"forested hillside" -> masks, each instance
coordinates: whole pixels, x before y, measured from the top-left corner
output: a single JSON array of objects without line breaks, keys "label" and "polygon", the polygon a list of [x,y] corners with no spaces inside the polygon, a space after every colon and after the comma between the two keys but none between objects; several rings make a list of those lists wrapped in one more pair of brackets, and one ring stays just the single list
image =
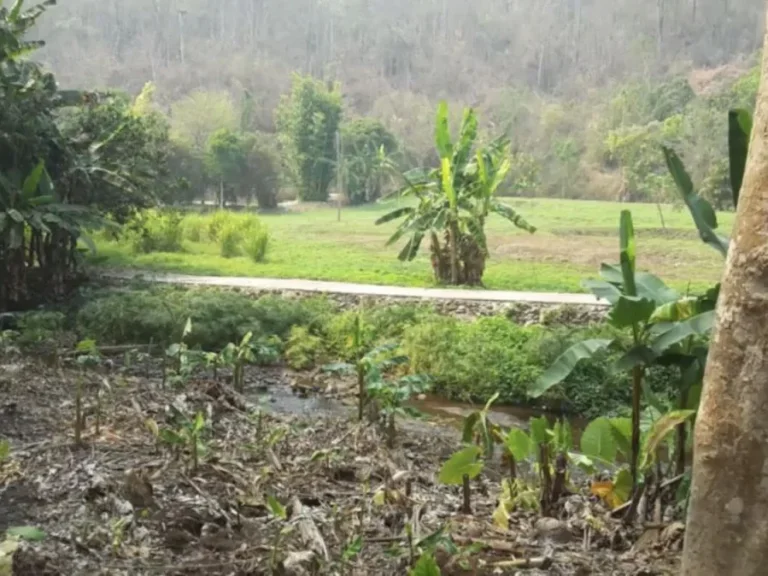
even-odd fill
[{"label": "forested hillside", "polygon": [[[669,191],[657,145],[664,141],[682,152],[695,178],[714,199],[725,186],[725,109],[736,106],[752,107],[757,81],[753,56],[761,44],[762,0],[473,0],[131,0],[65,0],[47,15],[38,33],[49,42],[41,53],[65,88],[123,88],[135,96],[148,81],[157,84],[156,100],[167,114],[182,102],[196,119],[209,123],[201,137],[208,137],[228,119],[242,118],[244,95],[248,93],[248,132],[275,132],[275,111],[295,72],[341,83],[346,119],[361,115],[377,118],[399,139],[404,164],[423,163],[430,153],[435,102],[447,98],[455,115],[467,104],[477,108],[484,127],[509,134],[515,151],[513,194],[655,200],[666,198]],[[186,119],[182,113],[170,117],[178,135]],[[184,101],[195,94],[197,104]]]}]

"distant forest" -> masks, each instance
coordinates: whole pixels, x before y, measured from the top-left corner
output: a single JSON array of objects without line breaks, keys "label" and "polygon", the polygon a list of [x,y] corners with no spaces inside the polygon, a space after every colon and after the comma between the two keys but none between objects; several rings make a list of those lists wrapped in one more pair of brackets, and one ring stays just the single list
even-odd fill
[{"label": "distant forest", "polygon": [[457,117],[465,105],[476,108],[487,133],[506,133],[513,142],[517,183],[511,194],[656,200],[672,198],[657,147],[664,142],[682,153],[697,182],[714,198],[728,184],[724,158],[727,108],[752,106],[757,85],[756,52],[762,43],[763,0],[406,0],[64,0],[46,15],[38,32],[48,45],[39,55],[53,70],[63,88],[121,89],[135,97],[149,81],[155,84],[154,102],[175,122],[173,105],[204,93],[228,98],[238,115],[248,94],[248,131],[271,134],[276,132],[276,111],[296,72],[341,85],[345,121],[364,116],[378,120],[399,140],[402,165],[424,164],[430,160],[435,104],[445,98]]}]

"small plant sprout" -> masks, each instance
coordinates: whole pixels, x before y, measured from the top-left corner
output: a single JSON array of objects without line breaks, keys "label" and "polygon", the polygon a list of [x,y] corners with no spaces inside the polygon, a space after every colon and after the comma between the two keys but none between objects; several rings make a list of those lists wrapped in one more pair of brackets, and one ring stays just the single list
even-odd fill
[{"label": "small plant sprout", "polygon": [[279,560],[278,555],[281,549],[282,539],[293,532],[293,527],[287,524],[288,518],[287,509],[279,501],[276,497],[269,495],[267,498],[267,506],[272,516],[279,521],[285,523],[278,532],[273,543],[270,561],[270,572],[274,574],[278,569]]},{"label": "small plant sprout", "polygon": [[232,384],[235,389],[241,393],[244,389],[244,372],[246,364],[261,363],[270,363],[275,361],[279,356],[277,348],[274,340],[258,341],[253,341],[253,332],[248,332],[242,339],[239,344],[229,343],[222,351],[220,355],[221,363],[232,368],[233,372]]},{"label": "small plant sprout", "polygon": [[[79,447],[82,443],[82,434],[85,427],[86,415],[83,409],[83,388],[85,376],[84,374],[87,369],[93,369],[101,365],[102,359],[95,341],[93,340],[83,340],[76,345],[76,363],[81,368],[76,381],[75,398],[75,411],[74,434],[75,444]],[[97,404],[99,403],[98,392],[97,393]]]},{"label": "small plant sprout", "polygon": [[166,349],[163,366],[164,374],[163,380],[164,384],[166,380],[166,363],[169,359],[172,363],[170,378],[171,384],[177,387],[185,384],[189,379],[197,366],[195,359],[195,355],[191,354],[185,340],[192,331],[193,327],[191,318],[188,318],[183,329],[180,341],[172,344]]},{"label": "small plant sprout", "polygon": [[175,420],[180,421],[180,426],[175,430],[172,428],[163,428],[159,430],[159,439],[163,442],[175,448],[186,447],[190,453],[191,461],[191,470],[192,474],[196,474],[199,466],[199,458],[205,454],[207,449],[203,439],[203,434],[207,425],[205,418],[202,412],[198,412],[194,419],[189,419],[177,409],[171,406],[171,410],[175,413]]},{"label": "small plant sprout", "polygon": [[346,573],[346,568],[359,556],[362,551],[363,544],[363,540],[362,536],[357,536],[357,537],[347,542],[341,554],[341,570],[342,576]]},{"label": "small plant sprout", "polygon": [[374,402],[383,415],[387,433],[387,448],[394,448],[396,436],[396,417],[413,415],[417,412],[404,405],[414,396],[426,392],[429,388],[429,383],[426,378],[418,375],[408,375],[393,381],[385,380],[380,370],[376,370],[369,373],[366,389],[370,400]]}]

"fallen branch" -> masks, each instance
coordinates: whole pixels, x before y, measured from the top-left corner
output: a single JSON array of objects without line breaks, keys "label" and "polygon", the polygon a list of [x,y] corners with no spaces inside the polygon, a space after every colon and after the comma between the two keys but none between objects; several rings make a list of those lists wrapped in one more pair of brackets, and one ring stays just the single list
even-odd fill
[{"label": "fallen branch", "polygon": [[327,562],[330,558],[325,542],[317,527],[311,517],[305,513],[303,506],[298,498],[294,496],[292,503],[293,516],[296,517],[299,528],[300,534],[305,544],[313,550]]},{"label": "fallen branch", "polygon": [[552,559],[549,557],[538,557],[536,558],[522,559],[498,562],[493,564],[494,567],[501,568],[530,569],[547,569],[551,567],[552,563]]}]

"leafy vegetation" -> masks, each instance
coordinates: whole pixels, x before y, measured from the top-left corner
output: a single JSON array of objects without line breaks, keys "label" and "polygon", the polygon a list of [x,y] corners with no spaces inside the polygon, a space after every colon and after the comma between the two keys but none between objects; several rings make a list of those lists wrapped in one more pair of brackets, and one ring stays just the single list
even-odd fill
[{"label": "leafy vegetation", "polygon": [[392,245],[406,235],[409,239],[397,258],[403,261],[409,261],[415,258],[425,237],[429,239],[431,263],[436,282],[441,283],[477,285],[481,283],[485,267],[485,262],[489,255],[485,227],[486,218],[492,213],[500,215],[518,227],[532,233],[536,230],[510,207],[497,201],[495,196],[510,170],[510,144],[506,138],[499,138],[486,147],[476,148],[478,125],[474,110],[466,109],[456,144],[452,142],[449,129],[447,104],[443,101],[437,111],[435,142],[441,166],[428,172],[417,170],[402,175],[407,185],[400,193],[402,197],[414,197],[418,205],[401,207],[378,219],[376,223],[380,225],[403,217],[402,222],[387,243]]},{"label": "leafy vegetation", "polygon": [[335,174],[334,166],[337,160],[337,142],[342,113],[341,94],[337,86],[326,87],[322,82],[312,78],[295,75],[290,96],[283,99],[277,111],[277,123],[289,173],[297,186],[299,198],[305,201],[327,201],[329,194],[329,188]]}]

